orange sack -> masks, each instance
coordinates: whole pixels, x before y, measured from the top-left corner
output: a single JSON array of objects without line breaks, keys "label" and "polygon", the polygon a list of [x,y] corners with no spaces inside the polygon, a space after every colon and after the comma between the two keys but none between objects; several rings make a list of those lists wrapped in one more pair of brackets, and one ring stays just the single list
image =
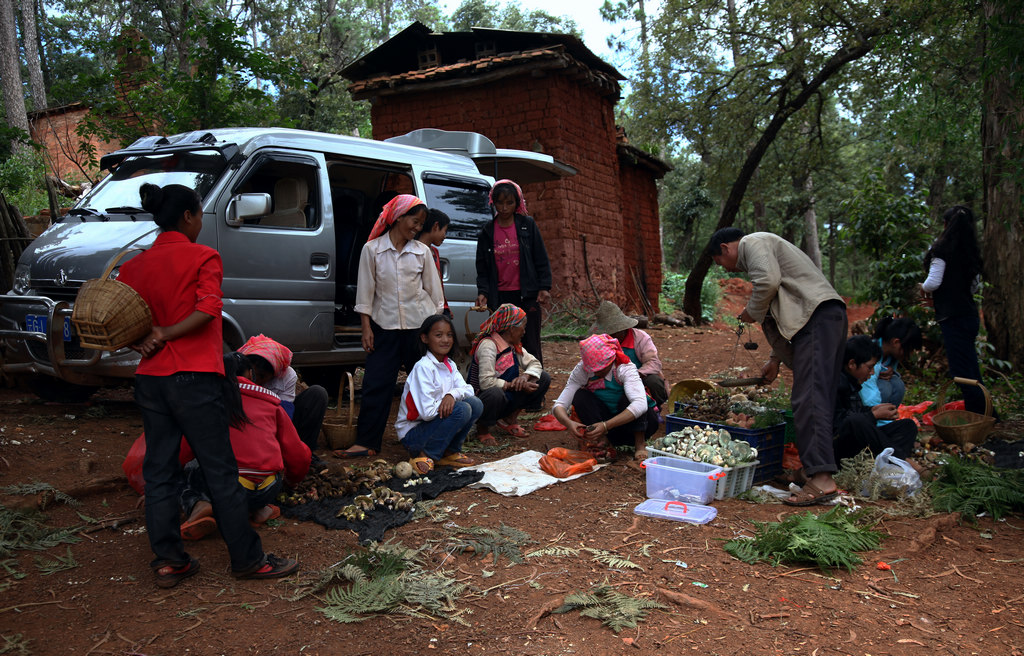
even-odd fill
[{"label": "orange sack", "polygon": [[552,476],[559,478],[566,478],[578,474],[589,472],[597,465],[597,461],[586,452],[572,450],[561,447],[557,447],[548,451],[546,455],[542,456],[539,462],[541,469]]}]

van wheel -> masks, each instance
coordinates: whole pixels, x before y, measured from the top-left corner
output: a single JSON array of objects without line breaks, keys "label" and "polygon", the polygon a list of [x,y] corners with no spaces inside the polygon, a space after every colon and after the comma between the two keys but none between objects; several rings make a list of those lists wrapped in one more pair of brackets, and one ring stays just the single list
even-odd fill
[{"label": "van wheel", "polygon": [[32,393],[46,401],[65,403],[81,403],[89,400],[94,393],[98,390],[98,386],[81,385],[72,383],[47,375],[36,375],[26,379],[25,384]]}]

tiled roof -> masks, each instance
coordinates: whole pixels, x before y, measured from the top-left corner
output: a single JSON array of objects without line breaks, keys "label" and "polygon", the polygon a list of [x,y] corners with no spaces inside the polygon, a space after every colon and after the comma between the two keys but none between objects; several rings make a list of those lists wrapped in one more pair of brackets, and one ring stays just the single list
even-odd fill
[{"label": "tiled roof", "polygon": [[460,86],[474,82],[468,78],[478,78],[482,75],[497,78],[538,70],[561,71],[579,75],[606,95],[619,96],[621,90],[617,80],[603,72],[592,69],[569,54],[562,45],[515,52],[502,53],[473,60],[464,60],[451,64],[390,75],[377,76],[355,82],[348,88],[355,99],[360,99],[390,93],[400,93],[414,86],[429,83]]}]

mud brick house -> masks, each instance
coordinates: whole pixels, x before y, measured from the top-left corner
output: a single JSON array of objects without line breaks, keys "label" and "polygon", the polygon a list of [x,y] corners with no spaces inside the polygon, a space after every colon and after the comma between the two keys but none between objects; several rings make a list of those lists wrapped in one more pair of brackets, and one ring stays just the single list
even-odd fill
[{"label": "mud brick house", "polygon": [[[555,297],[593,299],[595,293],[634,311],[656,310],[661,283],[661,252],[656,183],[671,167],[629,144],[614,122],[614,106],[620,96],[622,75],[570,35],[520,32],[475,28],[469,32],[437,34],[416,22],[344,70],[354,98],[370,100],[374,139],[386,139],[422,128],[476,132],[486,135],[500,148],[540,151],[577,170],[576,175],[543,182],[522,181],[529,211],[538,220],[553,267]],[[503,172],[499,165],[494,177],[514,177]]]}]

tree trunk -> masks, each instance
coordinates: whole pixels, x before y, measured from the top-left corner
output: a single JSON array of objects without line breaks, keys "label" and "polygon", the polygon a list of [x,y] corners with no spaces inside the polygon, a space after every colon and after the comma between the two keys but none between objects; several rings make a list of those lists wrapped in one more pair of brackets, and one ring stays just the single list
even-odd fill
[{"label": "tree trunk", "polygon": [[1024,191],[1019,166],[1024,157],[1024,111],[1019,88],[1014,88],[1015,71],[1007,64],[1007,35],[993,32],[993,25],[1014,21],[1015,12],[1004,2],[991,0],[981,3],[986,27],[985,59],[993,67],[986,75],[983,88],[982,152],[985,221],[982,244],[985,275],[991,286],[986,289],[984,297],[984,316],[990,342],[994,345],[996,357],[1011,362],[1017,371],[1024,369],[1024,317],[1020,311],[1024,304],[1024,287],[1020,282],[1024,277],[1024,226],[1021,215],[1021,196]]},{"label": "tree trunk", "polygon": [[818,268],[821,269],[821,254],[818,233],[813,180],[812,176],[809,174],[804,185],[804,190],[807,194],[808,201],[808,207],[804,215],[804,250]]},{"label": "tree trunk", "polygon": [[[813,77],[799,86],[800,92],[789,101],[786,93],[779,93],[780,101],[772,117],[749,152],[731,188],[715,230],[732,226],[739,211],[747,189],[762,159],[785,123],[817,93],[820,87],[847,64],[869,53],[877,42],[877,38],[885,31],[882,26],[863,31],[857,43],[845,46],[833,54]],[[710,255],[704,251],[686,280],[683,311],[699,321],[702,314],[700,293],[704,280],[712,262]]]},{"label": "tree trunk", "polygon": [[[6,114],[6,121],[9,126],[23,130],[27,136],[31,132],[25,108],[24,93],[20,72],[20,58],[18,50],[15,22],[15,12],[12,0],[0,0],[0,82],[3,88],[3,101]],[[14,151],[28,152],[28,145],[16,140],[11,146]]]},{"label": "tree trunk", "polygon": [[38,46],[38,34],[36,20],[35,4],[34,0],[21,0],[22,42],[25,54],[29,77],[30,87],[34,111],[40,111],[47,108],[47,99]]}]

